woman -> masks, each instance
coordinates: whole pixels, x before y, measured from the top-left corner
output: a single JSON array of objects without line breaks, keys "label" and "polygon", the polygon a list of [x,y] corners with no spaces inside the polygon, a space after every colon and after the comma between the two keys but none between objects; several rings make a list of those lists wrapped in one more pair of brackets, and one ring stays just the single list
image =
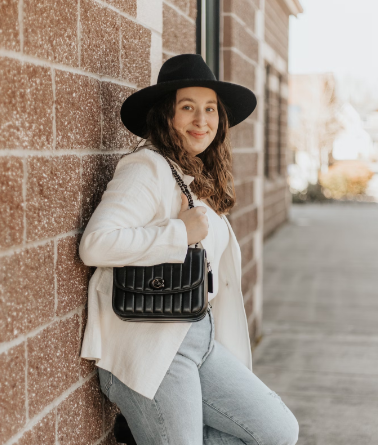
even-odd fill
[{"label": "woman", "polygon": [[[221,444],[292,445],[298,441],[298,426],[296,419],[275,393],[271,391],[252,373],[251,350],[241,288],[241,254],[234,233],[225,216],[235,203],[231,166],[231,153],[228,141],[228,128],[244,120],[257,105],[252,91],[238,85],[218,81],[199,55],[186,54],[170,58],[162,67],[157,84],[143,89],[130,96],[122,106],[121,117],[127,128],[137,135],[147,139],[147,144],[119,161],[114,176],[86,228],[80,246],[80,254],[85,264],[98,267],[89,284],[88,323],[85,332],[81,357],[97,361],[102,392],[114,402],[126,418],[137,445],[164,444],[180,445]],[[171,323],[123,322],[112,311],[112,268],[127,265],[136,266],[184,262],[188,246],[200,241],[213,268],[214,287],[209,296],[211,303],[205,318],[193,323]],[[190,186],[195,208],[188,209],[188,200],[181,192],[166,161],[159,151],[171,159],[186,184]]]}]

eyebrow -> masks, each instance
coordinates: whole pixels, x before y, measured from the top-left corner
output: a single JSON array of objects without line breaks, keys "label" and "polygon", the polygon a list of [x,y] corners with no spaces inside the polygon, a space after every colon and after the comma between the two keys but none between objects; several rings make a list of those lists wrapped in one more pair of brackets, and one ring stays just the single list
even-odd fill
[{"label": "eyebrow", "polygon": [[[184,101],[188,101],[194,103],[196,102],[193,99],[189,98],[183,98],[179,100],[177,104],[179,104]],[[205,103],[207,104],[217,104],[217,101],[215,100],[210,100]]]}]

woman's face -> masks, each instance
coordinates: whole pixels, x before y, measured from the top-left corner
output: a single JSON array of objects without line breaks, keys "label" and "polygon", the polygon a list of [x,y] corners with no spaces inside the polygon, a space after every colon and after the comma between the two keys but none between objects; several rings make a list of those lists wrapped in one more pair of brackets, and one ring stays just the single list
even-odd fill
[{"label": "woman's face", "polygon": [[217,131],[219,122],[219,118],[217,106],[217,96],[214,90],[202,87],[189,87],[177,90],[176,98],[175,113],[173,120],[173,126],[181,135],[184,143],[184,147],[190,155],[195,156],[205,150],[215,138]]}]

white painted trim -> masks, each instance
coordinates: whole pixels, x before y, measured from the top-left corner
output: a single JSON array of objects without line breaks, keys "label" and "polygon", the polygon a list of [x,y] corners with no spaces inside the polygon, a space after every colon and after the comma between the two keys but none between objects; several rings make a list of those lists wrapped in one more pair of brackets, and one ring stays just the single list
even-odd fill
[{"label": "white painted trim", "polygon": [[[137,0],[137,20],[142,24],[154,30],[160,34],[162,34],[163,28],[163,5],[162,0]],[[169,4],[170,8],[172,6]]]},{"label": "white painted trim", "polygon": [[163,53],[162,44],[162,38],[161,34],[152,33],[151,38],[150,59],[151,65],[151,77],[150,84],[156,84],[159,72],[162,65],[162,57]]},{"label": "white painted trim", "polygon": [[287,72],[288,67],[287,66],[287,62],[266,42],[264,42],[263,47],[263,53],[265,61],[266,61],[271,65],[279,72],[282,74],[286,74]]},{"label": "white painted trim", "polygon": [[290,15],[297,17],[298,14],[303,13],[303,9],[299,1],[297,0],[283,0],[283,1],[289,10]]},{"label": "white painted trim", "polygon": [[206,60],[206,0],[202,0],[201,3],[201,55],[205,62]]}]

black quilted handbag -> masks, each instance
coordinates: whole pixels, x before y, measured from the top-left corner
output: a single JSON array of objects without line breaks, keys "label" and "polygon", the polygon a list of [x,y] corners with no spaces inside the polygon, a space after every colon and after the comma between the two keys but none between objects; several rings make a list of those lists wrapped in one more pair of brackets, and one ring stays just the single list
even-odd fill
[{"label": "black quilted handbag", "polygon": [[[113,268],[113,287],[112,300],[113,310],[119,318],[126,321],[165,322],[193,322],[198,321],[205,317],[209,305],[208,300],[208,293],[213,291],[212,274],[210,264],[207,260],[205,249],[198,248],[196,243],[194,248],[189,247],[184,263],[166,263],[150,266],[126,266]],[[192,197],[187,187],[169,160],[163,153],[159,152],[168,162],[173,174],[183,193],[187,196],[190,208],[194,207]]]}]

